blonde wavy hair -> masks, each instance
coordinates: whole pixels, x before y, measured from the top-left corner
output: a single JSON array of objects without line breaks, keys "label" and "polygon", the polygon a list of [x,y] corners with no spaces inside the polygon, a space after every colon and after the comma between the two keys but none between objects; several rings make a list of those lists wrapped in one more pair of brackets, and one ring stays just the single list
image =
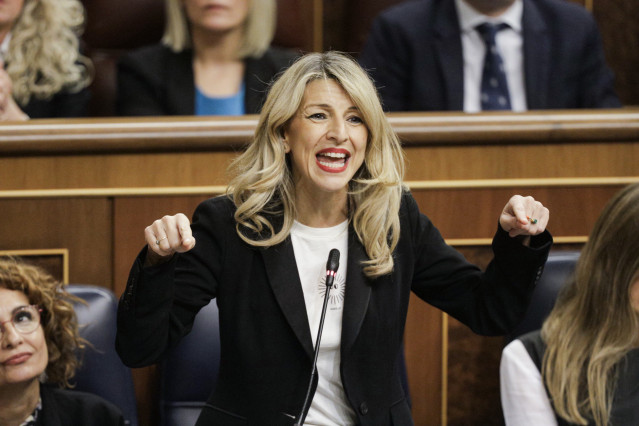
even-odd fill
[{"label": "blonde wavy hair", "polygon": [[[244,27],[244,35],[242,44],[237,53],[237,58],[260,57],[269,47],[275,34],[277,17],[276,8],[276,0],[248,0],[250,5]],[[166,22],[162,43],[176,53],[192,47],[190,28],[190,23],[181,0],[165,0]]]},{"label": "blonde wavy hair", "polygon": [[625,355],[639,344],[639,314],[632,308],[630,296],[631,285],[639,279],[639,184],[633,184],[623,189],[610,200],[597,220],[588,240],[581,253],[575,272],[561,293],[554,308],[542,328],[542,337],[547,346],[542,365],[542,374],[553,404],[558,415],[572,423],[586,424],[593,419],[598,426],[609,425],[611,405],[621,362]]},{"label": "blonde wavy hair", "polygon": [[[282,142],[285,128],[297,112],[309,82],[321,79],[331,79],[342,87],[357,107],[368,130],[368,137],[364,162],[350,183],[348,198],[348,216],[369,257],[363,270],[368,277],[375,277],[389,273],[393,270],[392,252],[399,238],[399,209],[403,190],[404,158],[399,140],[386,118],[373,83],[364,70],[351,58],[340,52],[309,53],[294,63],[272,86],[262,110],[253,140],[244,153],[233,162],[230,169],[233,176],[227,191],[237,208],[235,215],[238,235],[250,245],[268,247],[279,243],[287,238],[296,215],[295,196],[291,165]],[[271,222],[276,218],[277,224]]]},{"label": "blonde wavy hair", "polygon": [[84,9],[79,0],[25,0],[21,14],[11,30],[11,37],[7,57],[7,72],[13,82],[13,96],[20,105],[25,106],[31,98],[47,100],[60,91],[78,92],[90,84],[93,69],[90,60],[79,53],[79,37],[83,29],[84,17]]},{"label": "blonde wavy hair", "polygon": [[69,381],[74,375],[79,363],[76,353],[76,349],[83,350],[86,346],[87,342],[79,336],[77,319],[71,302],[80,300],[66,291],[63,284],[40,268],[23,262],[16,258],[6,258],[0,258],[0,287],[10,290],[20,291],[26,295],[30,304],[37,305],[42,309],[41,320],[48,352],[48,364],[45,371],[48,382],[53,382],[65,387],[71,387]]}]

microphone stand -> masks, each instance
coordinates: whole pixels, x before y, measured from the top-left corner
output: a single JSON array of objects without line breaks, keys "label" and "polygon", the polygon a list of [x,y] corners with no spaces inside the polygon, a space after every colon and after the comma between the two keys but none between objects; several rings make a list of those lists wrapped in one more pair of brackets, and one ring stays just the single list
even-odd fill
[{"label": "microphone stand", "polygon": [[[329,294],[333,284],[335,272],[337,269],[337,265],[333,268],[329,267],[327,271],[326,284],[326,291],[323,304],[314,352],[314,356],[311,375],[304,402],[300,413],[294,426],[302,426],[308,411],[310,407],[312,387],[317,372],[317,368],[316,366],[319,353],[320,344],[327,306],[329,298]],[[337,252],[337,259],[339,259],[339,252]],[[334,254],[332,250],[330,254]]]}]

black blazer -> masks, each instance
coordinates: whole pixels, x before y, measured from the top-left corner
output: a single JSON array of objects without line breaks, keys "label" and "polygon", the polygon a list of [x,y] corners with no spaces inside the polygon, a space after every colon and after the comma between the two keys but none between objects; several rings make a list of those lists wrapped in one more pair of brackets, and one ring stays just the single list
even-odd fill
[{"label": "black blazer", "polygon": [[33,95],[26,106],[20,106],[23,111],[32,119],[51,118],[64,118],[85,117],[89,115],[89,103],[91,95],[88,88],[83,89],[74,93],[64,90],[54,95],[49,99],[36,99]]},{"label": "black blazer", "polygon": [[[190,329],[197,310],[216,297],[220,318],[221,359],[218,380],[197,425],[261,424],[291,424],[301,408],[305,395],[312,363],[313,345],[301,285],[290,238],[271,248],[256,248],[242,241],[236,234],[233,203],[224,196],[201,202],[194,215],[192,227],[197,244],[192,251],[174,257],[172,262],[143,269],[144,250],[134,264],[119,305],[116,349],[126,365],[138,367],[154,363]],[[420,213],[412,195],[405,194],[400,212],[401,232],[399,243],[394,253],[395,267],[391,274],[372,280],[363,275],[361,263],[367,256],[355,233],[350,229],[346,290],[343,315],[340,371],[346,395],[361,425],[412,425],[410,410],[401,385],[398,363],[411,290],[424,300],[448,313],[481,334],[499,335],[515,326],[524,313],[532,290],[544,264],[552,239],[548,232],[533,238],[535,248],[525,247],[499,229],[494,240],[495,259],[484,274],[447,245],[429,219]]]},{"label": "black blazer", "polygon": [[[461,34],[454,0],[420,0],[402,3],[382,13],[375,19],[368,39],[360,56],[360,63],[373,76],[387,111],[463,110],[463,64]],[[594,19],[584,8],[565,0],[523,0],[522,24],[525,89],[528,109],[603,108],[619,107],[620,103],[614,91],[612,74],[606,64],[599,33]]]},{"label": "black blazer", "polygon": [[93,394],[77,391],[60,389],[51,385],[41,385],[42,410],[36,422],[36,426],[70,426],[74,425],[93,426],[124,426],[124,419],[122,414],[116,406]]},{"label": "black blazer", "polygon": [[[116,108],[118,115],[133,116],[195,115],[195,89],[192,65],[192,51],[187,49],[177,54],[163,44],[145,47],[123,56],[118,63]],[[294,51],[284,49],[270,48],[261,58],[246,58],[244,81],[246,88],[244,105],[246,113],[251,114],[259,113],[271,81],[294,61],[297,55]]]}]

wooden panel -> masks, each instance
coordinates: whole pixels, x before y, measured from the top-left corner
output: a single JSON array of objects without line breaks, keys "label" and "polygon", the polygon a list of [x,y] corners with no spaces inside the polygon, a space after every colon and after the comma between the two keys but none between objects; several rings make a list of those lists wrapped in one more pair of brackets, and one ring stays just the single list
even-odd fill
[{"label": "wooden panel", "polygon": [[587,236],[605,203],[623,185],[612,185],[614,186],[526,188],[467,189],[413,190],[413,194],[423,212],[428,215],[446,239],[475,238],[492,238],[496,228],[499,216],[508,199],[514,194],[531,195],[550,209],[550,221],[548,227],[555,237],[566,236]]},{"label": "wooden panel", "polygon": [[0,223],[0,249],[5,250],[47,249],[64,248],[69,251],[69,283],[91,284],[113,289],[112,275],[111,202],[106,199],[0,199],[0,209],[2,216]]},{"label": "wooden panel", "polygon": [[413,416],[417,425],[432,426],[441,425],[443,389],[442,353],[444,341],[442,334],[442,318],[441,311],[427,304],[415,296],[411,295],[404,339],[405,356],[407,369]]},{"label": "wooden panel", "polygon": [[[226,167],[252,135],[256,124],[255,117],[205,119],[190,117],[184,119],[168,118],[144,119],[140,121],[107,119],[58,121],[52,120],[35,120],[25,125],[4,125],[0,130],[0,190],[103,188],[133,188],[184,187],[222,184],[226,182]],[[408,155],[408,180],[423,180],[638,176],[639,166],[634,159],[639,157],[639,111],[610,112],[499,114],[393,114],[388,117],[403,141]],[[12,194],[0,193],[4,198]]]},{"label": "wooden panel", "polygon": [[63,156],[28,156],[17,158],[0,158],[0,189],[11,190],[78,188],[108,188],[189,186],[205,184],[210,185],[219,185],[226,182],[226,170],[235,154],[228,152],[210,153],[154,154],[147,154],[142,157],[136,154]]},{"label": "wooden panel", "polygon": [[56,280],[63,283],[68,284],[69,271],[68,270],[69,266],[68,259],[69,254],[67,249],[28,249],[26,250],[0,250],[0,257],[5,257],[18,258],[22,261],[40,267],[52,276]]},{"label": "wooden panel", "polygon": [[317,0],[277,0],[277,30],[272,44],[283,47],[299,49],[306,52],[315,50],[317,51],[321,50],[321,43],[320,43],[322,31],[321,22],[321,10],[316,7]]}]

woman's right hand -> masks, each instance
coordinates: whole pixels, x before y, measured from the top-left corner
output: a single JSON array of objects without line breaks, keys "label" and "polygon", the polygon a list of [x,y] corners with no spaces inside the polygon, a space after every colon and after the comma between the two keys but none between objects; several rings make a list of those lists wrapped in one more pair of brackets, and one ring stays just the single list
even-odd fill
[{"label": "woman's right hand", "polygon": [[192,234],[189,220],[183,213],[179,213],[173,216],[166,216],[153,222],[151,225],[145,228],[145,237],[148,247],[145,266],[149,266],[161,263],[167,261],[177,252],[182,253],[191,250],[195,245],[195,240]]}]

